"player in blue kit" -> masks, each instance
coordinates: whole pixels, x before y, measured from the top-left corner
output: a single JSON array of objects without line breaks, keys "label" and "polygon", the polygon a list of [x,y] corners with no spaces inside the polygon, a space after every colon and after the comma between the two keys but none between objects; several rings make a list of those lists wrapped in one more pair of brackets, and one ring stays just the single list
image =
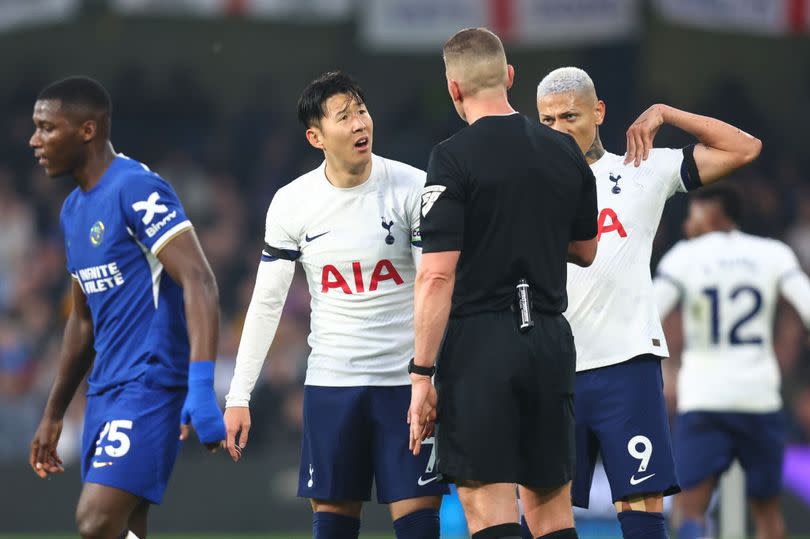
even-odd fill
[{"label": "player in blue kit", "polygon": [[189,421],[206,447],[213,450],[225,439],[224,426],[213,388],[214,361],[218,337],[218,294],[215,279],[182,206],[171,186],[141,163],[115,153],[109,139],[111,108],[109,95],[97,81],[82,77],[71,77],[51,84],[38,95],[33,114],[35,131],[29,143],[49,177],[71,176],[79,186],[66,198],[61,215],[68,269],[72,276],[73,308],[66,325],[57,375],[30,450],[30,464],[39,477],[64,471],[57,449],[65,410],[90,367],[81,458],[83,487],[75,514],[79,532],[84,539],[130,537],[146,538],[148,505],[160,503],[178,452],[180,440],[187,438]]}]

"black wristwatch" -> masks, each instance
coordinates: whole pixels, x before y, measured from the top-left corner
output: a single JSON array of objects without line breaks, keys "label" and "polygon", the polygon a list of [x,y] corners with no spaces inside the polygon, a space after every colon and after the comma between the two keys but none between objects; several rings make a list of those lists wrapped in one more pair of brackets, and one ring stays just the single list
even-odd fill
[{"label": "black wristwatch", "polygon": [[408,365],[408,373],[411,374],[411,373],[419,375],[428,376],[433,376],[436,371],[436,366],[428,367],[419,366],[414,363],[414,358],[411,359]]}]

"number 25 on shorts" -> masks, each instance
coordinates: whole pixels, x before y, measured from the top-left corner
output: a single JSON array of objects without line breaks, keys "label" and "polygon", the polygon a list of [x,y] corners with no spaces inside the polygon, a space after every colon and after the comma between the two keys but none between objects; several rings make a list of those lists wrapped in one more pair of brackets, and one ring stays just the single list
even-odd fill
[{"label": "number 25 on shorts", "polygon": [[[123,431],[132,429],[134,423],[130,420],[113,420],[105,424],[96,443],[96,447],[95,456],[100,456],[103,452],[110,457],[122,457],[129,451],[131,444],[129,436]],[[107,442],[105,445],[105,437]]]}]

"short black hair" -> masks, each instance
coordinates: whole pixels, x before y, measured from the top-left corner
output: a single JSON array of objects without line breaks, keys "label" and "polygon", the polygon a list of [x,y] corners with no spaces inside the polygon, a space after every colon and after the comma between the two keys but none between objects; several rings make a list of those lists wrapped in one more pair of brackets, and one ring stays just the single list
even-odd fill
[{"label": "short black hair", "polygon": [[51,83],[38,94],[37,100],[60,100],[63,107],[69,107],[87,110],[101,117],[101,132],[108,137],[112,110],[112,102],[109,94],[100,82],[92,78],[84,76],[71,76]]},{"label": "short black hair", "polygon": [[360,103],[365,103],[365,96],[359,85],[350,76],[339,71],[331,71],[323,74],[311,82],[304,90],[298,100],[298,119],[307,129],[319,123],[326,115],[325,104],[330,97],[340,94],[348,94]]},{"label": "short black hair", "polygon": [[110,96],[106,90],[97,80],[83,76],[71,76],[52,83],[45,87],[38,95],[38,100],[60,100],[65,104],[85,107],[110,114],[112,109]]},{"label": "short black hair", "polygon": [[740,224],[743,217],[742,198],[737,189],[729,185],[723,184],[716,184],[693,191],[690,196],[694,200],[719,203],[725,215],[736,224]]}]

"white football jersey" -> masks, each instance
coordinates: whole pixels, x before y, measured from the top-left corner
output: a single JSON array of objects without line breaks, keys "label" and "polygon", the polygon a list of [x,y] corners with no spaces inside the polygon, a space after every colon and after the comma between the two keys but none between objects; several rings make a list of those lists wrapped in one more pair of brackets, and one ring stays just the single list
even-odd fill
[{"label": "white football jersey", "polygon": [[664,357],[669,355],[655,302],[650,267],[653,240],[667,199],[675,193],[686,191],[681,177],[682,149],[652,149],[647,160],[637,168],[632,164],[623,165],[624,156],[606,153],[591,166],[596,179],[598,206],[598,250],[593,264],[586,269],[569,263],[567,286],[569,304],[565,315],[571,325],[576,347],[578,372],[624,362],[638,355],[649,353]]},{"label": "white football jersey", "polygon": [[325,177],[325,163],[280,189],[272,200],[267,215],[265,242],[265,256],[287,252],[303,264],[311,296],[311,332],[308,339],[311,349],[305,384],[323,386],[408,385],[407,363],[413,355],[413,287],[421,244],[419,228],[421,195],[425,180],[425,172],[402,163],[373,155],[371,175],[366,182],[354,188],[336,188]]},{"label": "white football jersey", "polygon": [[[684,332],[684,349],[678,379],[678,409],[682,412],[697,410],[752,412],[772,412],[781,408],[779,367],[772,347],[774,318],[780,291],[796,306],[795,295],[785,291],[789,281],[806,282],[806,277],[801,271],[796,257],[789,247],[779,241],[733,231],[729,232],[714,232],[676,244],[662,259],[657,269],[656,288],[674,285],[681,301]],[[661,306],[663,315],[672,306]]]}]

